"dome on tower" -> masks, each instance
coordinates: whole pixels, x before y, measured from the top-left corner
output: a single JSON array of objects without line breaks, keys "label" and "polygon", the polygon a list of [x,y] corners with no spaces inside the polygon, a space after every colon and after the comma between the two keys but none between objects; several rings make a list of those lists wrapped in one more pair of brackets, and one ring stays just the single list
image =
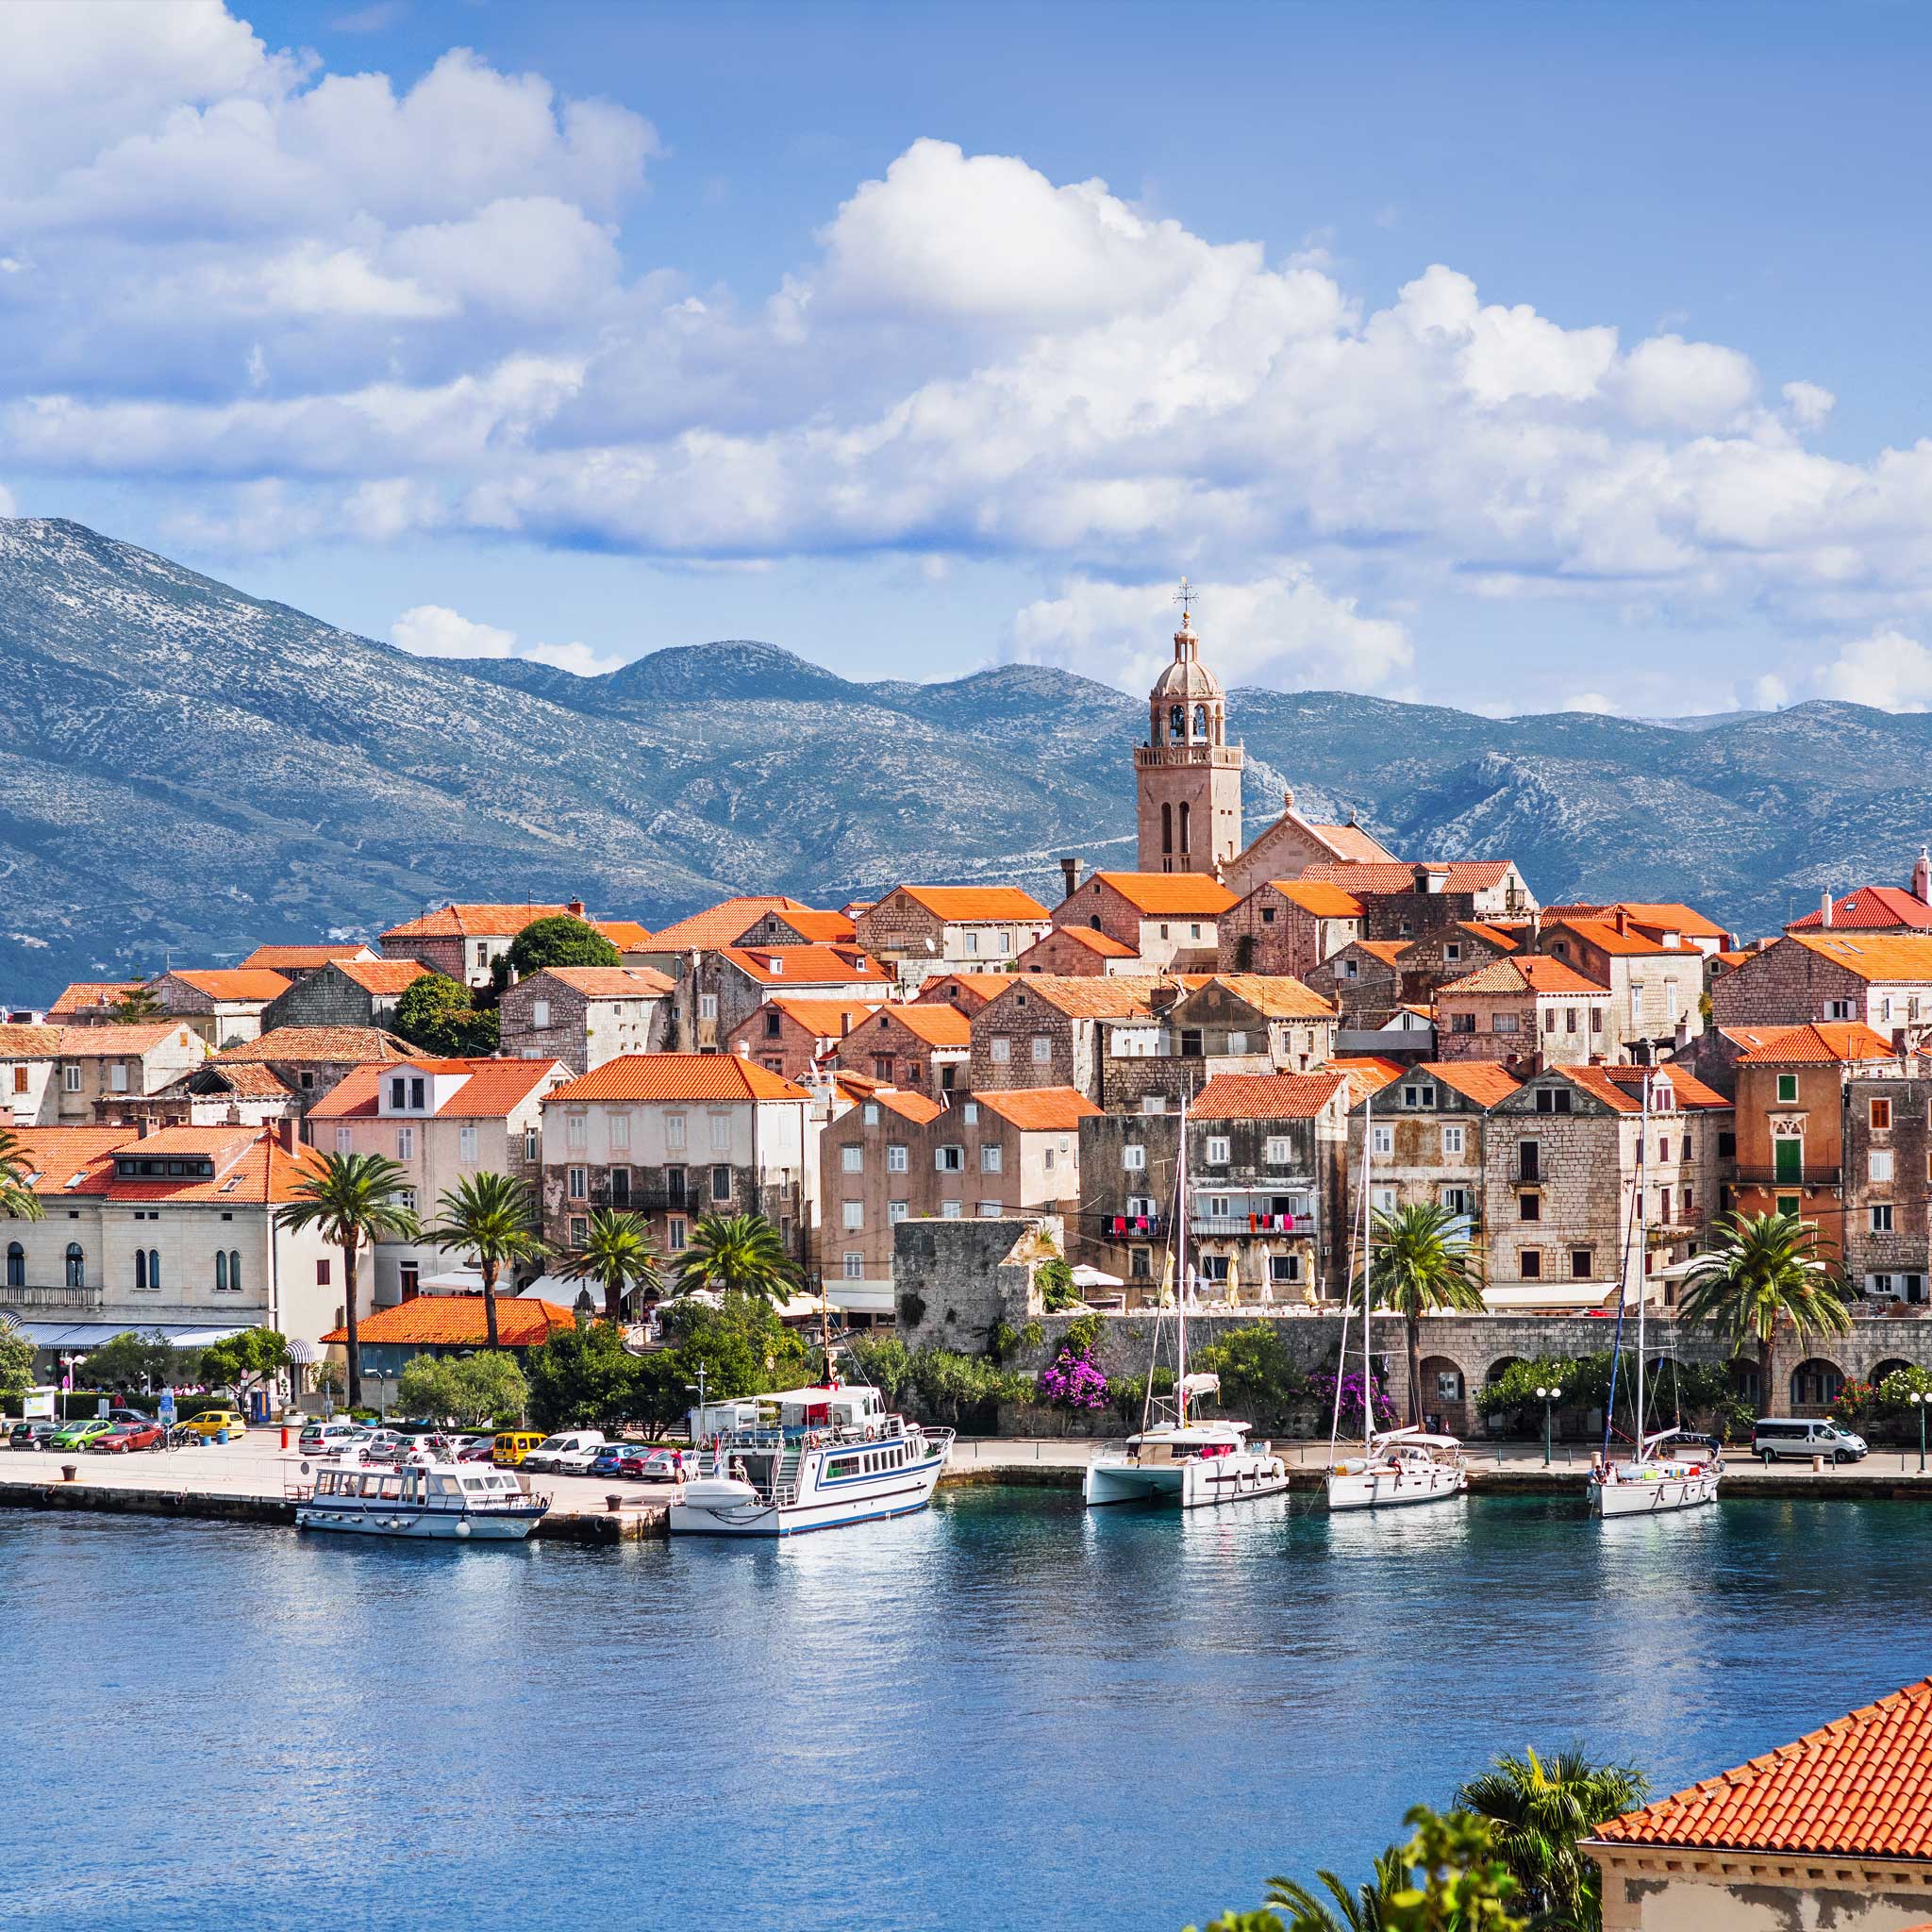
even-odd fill
[{"label": "dome on tower", "polygon": [[1223,698],[1224,694],[1219,680],[1197,658],[1198,640],[1185,617],[1182,627],[1174,636],[1175,660],[1162,670],[1149,695],[1157,702]]}]

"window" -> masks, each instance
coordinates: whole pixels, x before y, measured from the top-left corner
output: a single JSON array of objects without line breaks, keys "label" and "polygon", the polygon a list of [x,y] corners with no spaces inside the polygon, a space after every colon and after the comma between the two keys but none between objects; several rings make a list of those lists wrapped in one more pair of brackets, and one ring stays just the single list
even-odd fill
[{"label": "window", "polygon": [[1031,1059],[1034,1064],[1041,1065],[1050,1063],[1052,1057],[1052,1041],[1050,1036],[1041,1035],[1034,1035],[1031,1041]]},{"label": "window", "polygon": [[1602,1034],[1605,1026],[1605,1010],[1599,1007],[1592,1007],[1590,1010],[1590,1029],[1592,1035]]},{"label": "window", "polygon": [[1552,1007],[1542,1010],[1542,1027],[1545,1032],[1554,1033],[1557,1027],[1557,1009]]},{"label": "window", "polygon": [[1572,1112],[1573,1091],[1566,1084],[1556,1088],[1545,1087],[1538,1089],[1536,1096],[1536,1110],[1540,1113],[1563,1115]]},{"label": "window", "polygon": [[1891,1233],[1893,1229],[1893,1208],[1890,1203],[1871,1206],[1870,1212],[1871,1232],[1874,1234]]},{"label": "window", "polygon": [[330,1261],[326,1258],[318,1258],[316,1265],[316,1285],[325,1287],[330,1283]]},{"label": "window", "polygon": [[1874,1148],[1868,1153],[1868,1176],[1871,1181],[1880,1183],[1890,1183],[1893,1177],[1893,1150]]},{"label": "window", "polygon": [[1129,1251],[1129,1275],[1132,1280],[1147,1281],[1152,1279],[1151,1250],[1143,1246],[1136,1246]]},{"label": "window", "polygon": [[1266,1139],[1264,1145],[1264,1161],[1272,1166],[1286,1166],[1291,1163],[1293,1157],[1291,1140],[1283,1136],[1274,1136]]},{"label": "window", "polygon": [[1592,1250],[1587,1247],[1571,1249],[1570,1257],[1572,1279],[1586,1280],[1590,1278],[1592,1271]]},{"label": "window", "polygon": [[144,1291],[147,1288],[146,1251],[136,1248],[134,1252],[134,1286],[137,1291]]},{"label": "window", "polygon": [[978,1104],[970,1098],[962,1103],[961,1117],[964,1124],[968,1125],[977,1125],[979,1118],[979,1110]]},{"label": "window", "polygon": [[1776,1074],[1776,1099],[1779,1104],[1795,1104],[1798,1099],[1798,1076],[1794,1074]]},{"label": "window", "polygon": [[1445,943],[1445,962],[1452,963],[1459,961],[1462,957],[1462,947],[1460,942],[1452,941]]},{"label": "window", "polygon": [[895,1224],[909,1218],[909,1203],[904,1200],[897,1200],[888,1203],[888,1224]]},{"label": "window", "polygon": [[1450,1016],[1450,1031],[1456,1034],[1473,1034],[1475,1030],[1475,1014],[1472,1011],[1455,1011]]},{"label": "window", "polygon": [[1402,1105],[1408,1108],[1433,1108],[1437,1098],[1435,1087],[1430,1083],[1406,1085],[1402,1090]]},{"label": "window", "polygon": [[458,1129],[458,1158],[461,1164],[474,1165],[479,1158],[479,1142],[478,1128],[473,1124],[462,1124]]},{"label": "window", "polygon": [[1204,1160],[1208,1166],[1227,1166],[1231,1158],[1231,1142],[1229,1137],[1209,1135],[1205,1141]]},{"label": "window", "polygon": [[936,1147],[934,1152],[935,1171],[944,1173],[961,1173],[964,1167],[964,1148],[954,1143]]},{"label": "window", "polygon": [[1519,1195],[1519,1220],[1529,1223],[1539,1222],[1541,1218],[1541,1196],[1534,1192],[1524,1192]]},{"label": "window", "polygon": [[1393,1154],[1393,1126],[1376,1124],[1372,1126],[1372,1153],[1378,1156]]},{"label": "window", "polygon": [[65,1284],[71,1288],[84,1287],[84,1253],[79,1243],[70,1241],[65,1252]]},{"label": "window", "polygon": [[1245,1056],[1249,1050],[1247,1033],[1241,1030],[1234,1030],[1227,1033],[1226,1051],[1230,1057]]},{"label": "window", "polygon": [[1473,1191],[1470,1188],[1455,1185],[1445,1185],[1439,1190],[1441,1205],[1452,1213],[1460,1216],[1467,1216],[1473,1214]]},{"label": "window", "polygon": [[907,1173],[909,1169],[908,1147],[904,1143],[890,1143],[886,1150],[886,1168],[888,1173]]},{"label": "window", "polygon": [[681,1113],[672,1113],[665,1116],[664,1121],[666,1146],[673,1149],[683,1149],[687,1143],[687,1117]]},{"label": "window", "polygon": [[161,1277],[160,1257],[158,1250],[150,1249],[148,1253],[148,1288],[153,1291],[158,1291],[162,1287]]},{"label": "window", "polygon": [[541,1148],[539,1128],[533,1125],[525,1128],[524,1135],[524,1157],[525,1161],[534,1162],[539,1158]]},{"label": "window", "polygon": [[29,1071],[25,1065],[15,1065],[12,1070],[12,1092],[19,1094],[24,1094],[29,1091]]},{"label": "window", "polygon": [[239,1293],[242,1288],[241,1258],[240,1251],[230,1250],[228,1256],[228,1292]]},{"label": "window", "polygon": [[714,1111],[709,1115],[710,1128],[710,1149],[715,1153],[728,1152],[731,1147],[732,1115],[724,1111]]},{"label": "window", "polygon": [[581,1248],[588,1240],[588,1219],[584,1217],[573,1217],[570,1221],[570,1242],[573,1248]]},{"label": "window", "polygon": [[1446,1158],[1461,1158],[1465,1152],[1466,1127],[1461,1124],[1445,1124],[1441,1129],[1441,1153]]},{"label": "window", "polygon": [[539,998],[532,1001],[531,1019],[533,1026],[540,1029],[548,1027],[550,1024],[550,1012],[547,999]]},{"label": "window", "polygon": [[581,1110],[569,1110],[565,1116],[565,1139],[567,1147],[574,1150],[585,1149],[588,1144],[588,1115]]},{"label": "window", "polygon": [[628,1166],[614,1166],[608,1172],[610,1203],[613,1208],[627,1210],[631,1204],[631,1171]]},{"label": "window", "polygon": [[[1493,1015],[1491,1022],[1491,1031],[1496,1034],[1516,1034],[1520,1029],[1520,1018],[1516,1013],[1499,1012]],[[1471,1027],[1463,1030],[1473,1030],[1473,1016]]]},{"label": "window", "polygon": [[874,1078],[888,1086],[893,1084],[894,1060],[891,1055],[877,1055],[873,1057],[872,1065]]},{"label": "window", "polygon": [[687,1222],[683,1217],[673,1216],[668,1220],[667,1245],[672,1253],[683,1252],[688,1246]]},{"label": "window", "polygon": [[110,1090],[117,1092],[125,1092],[128,1089],[128,1070],[125,1061],[113,1061],[108,1067]]},{"label": "window", "polygon": [[981,1201],[978,1205],[978,1214],[980,1218],[998,1218],[1003,1211],[1002,1204],[996,1201]]},{"label": "window", "polygon": [[407,1160],[413,1158],[415,1141],[415,1129],[411,1126],[401,1126],[396,1129],[396,1155],[398,1159]]},{"label": "window", "polygon": [[845,1251],[842,1256],[842,1277],[850,1282],[864,1279],[864,1257],[861,1251]]},{"label": "window", "polygon": [[948,1220],[963,1219],[963,1204],[957,1200],[948,1200],[941,1203],[941,1218]]},{"label": "window", "polygon": [[1775,1197],[1775,1211],[1782,1216],[1794,1218],[1801,1212],[1801,1196],[1781,1194]]},{"label": "window", "polygon": [[729,1166],[724,1164],[715,1164],[710,1169],[709,1191],[712,1202],[724,1202],[729,1200],[732,1194],[732,1172]]},{"label": "window", "polygon": [[567,1196],[573,1199],[583,1199],[587,1193],[587,1169],[580,1165],[572,1165],[567,1170]]},{"label": "window", "polygon": [[1391,1186],[1374,1186],[1371,1191],[1373,1208],[1377,1213],[1393,1214],[1397,1208],[1397,1190]]},{"label": "window", "polygon": [[629,1113],[613,1109],[606,1111],[605,1118],[608,1146],[614,1151],[628,1152],[631,1141]]},{"label": "window", "polygon": [[776,1008],[767,1008],[764,1016],[764,1035],[767,1040],[775,1040],[781,1036],[781,1015]]},{"label": "window", "polygon": [[1003,1147],[997,1143],[982,1143],[980,1150],[980,1171],[987,1174],[999,1174],[1003,1172]]},{"label": "window", "polygon": [[23,1245],[18,1241],[12,1241],[8,1245],[6,1260],[6,1285],[9,1288],[21,1288],[25,1285],[25,1252]]},{"label": "window", "polygon": [[334,1141],[335,1152],[339,1155],[346,1155],[352,1152],[354,1136],[352,1127],[339,1124],[334,1131]]},{"label": "window", "polygon": [[[228,1271],[227,1257],[225,1251],[217,1250],[215,1256],[215,1291],[226,1292],[228,1285]],[[141,1286],[140,1257],[137,1253],[137,1286]]]},{"label": "window", "polygon": [[1301,1257],[1297,1254],[1289,1254],[1270,1257],[1269,1271],[1271,1281],[1277,1284],[1289,1284],[1300,1282],[1301,1276]]},{"label": "window", "polygon": [[1871,1128],[1874,1131],[1888,1131],[1891,1126],[1891,1103],[1890,1098],[1874,1098],[1869,1103],[1869,1120]]},{"label": "window", "polygon": [[1146,1165],[1146,1149],[1143,1143],[1126,1143],[1123,1149],[1123,1162],[1124,1170],[1130,1172],[1145,1171]]},{"label": "window", "polygon": [[1141,1097],[1141,1112],[1143,1116],[1163,1115],[1166,1111],[1166,1096],[1158,1094],[1146,1094]]},{"label": "window", "polygon": [[994,1063],[1005,1064],[1010,1060],[1011,1041],[1007,1035],[992,1036],[990,1041],[990,1057]]},{"label": "window", "polygon": [[841,1225],[847,1231],[861,1231],[864,1226],[863,1202],[847,1200],[842,1203],[842,1213]]},{"label": "window", "polygon": [[1777,1182],[1803,1182],[1803,1142],[1801,1137],[1780,1136],[1774,1139],[1774,1176]]},{"label": "window", "polygon": [[1541,1279],[1541,1266],[1542,1257],[1541,1251],[1536,1249],[1524,1249],[1520,1256],[1521,1276],[1524,1281]]},{"label": "window", "polygon": [[76,1063],[63,1064],[62,1074],[63,1091],[70,1093],[78,1093],[81,1090],[81,1069]]},{"label": "window", "polygon": [[841,1147],[841,1172],[848,1174],[858,1174],[863,1172],[863,1146],[858,1143],[843,1143]]},{"label": "window", "polygon": [[1847,1000],[1832,1000],[1826,1002],[1825,1019],[1829,1022],[1849,1022],[1853,1019],[1852,1003]]},{"label": "window", "polygon": [[718,1016],[718,995],[714,992],[701,992],[699,996],[699,1017],[701,1021],[715,1022]]}]

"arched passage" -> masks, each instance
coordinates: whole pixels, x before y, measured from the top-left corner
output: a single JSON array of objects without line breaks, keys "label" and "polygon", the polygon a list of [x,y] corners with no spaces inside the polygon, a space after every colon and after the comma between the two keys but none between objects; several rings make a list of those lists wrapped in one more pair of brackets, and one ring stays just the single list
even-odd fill
[{"label": "arched passage", "polygon": [[1420,1409],[1425,1428],[1459,1436],[1468,1435],[1474,1418],[1468,1377],[1461,1364],[1447,1356],[1424,1356],[1420,1364]]},{"label": "arched passage", "polygon": [[1792,1369],[1789,1384],[1792,1413],[1800,1416],[1824,1414],[1837,1400],[1845,1380],[1842,1369],[1824,1357],[1808,1357]]}]

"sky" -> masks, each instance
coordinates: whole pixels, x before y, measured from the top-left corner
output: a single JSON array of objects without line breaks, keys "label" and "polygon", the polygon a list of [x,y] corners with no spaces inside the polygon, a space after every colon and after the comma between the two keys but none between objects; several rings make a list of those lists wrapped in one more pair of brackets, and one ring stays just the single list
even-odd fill
[{"label": "sky", "polygon": [[754,636],[857,677],[953,677],[999,661],[1048,662],[1139,690],[1169,655],[1174,581],[1194,580],[1203,656],[1230,684],[1359,691],[1506,713],[1578,708],[1662,717],[1833,698],[1915,711],[1932,707],[1932,384],[1924,363],[1927,8],[1898,0],[1812,5],[1467,4],[686,5],[384,1],[226,9],[217,0],[10,0],[0,108],[0,513],[72,517],[366,635],[430,655],[529,657],[591,675],[664,646]]}]

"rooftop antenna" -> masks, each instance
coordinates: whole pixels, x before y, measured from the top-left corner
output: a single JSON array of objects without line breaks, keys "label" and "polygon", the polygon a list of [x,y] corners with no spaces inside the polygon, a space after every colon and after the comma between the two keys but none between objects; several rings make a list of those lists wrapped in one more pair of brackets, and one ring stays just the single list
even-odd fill
[{"label": "rooftop antenna", "polygon": [[1198,599],[1199,591],[1187,577],[1183,575],[1173,600],[1183,608],[1185,628],[1192,603]]}]

